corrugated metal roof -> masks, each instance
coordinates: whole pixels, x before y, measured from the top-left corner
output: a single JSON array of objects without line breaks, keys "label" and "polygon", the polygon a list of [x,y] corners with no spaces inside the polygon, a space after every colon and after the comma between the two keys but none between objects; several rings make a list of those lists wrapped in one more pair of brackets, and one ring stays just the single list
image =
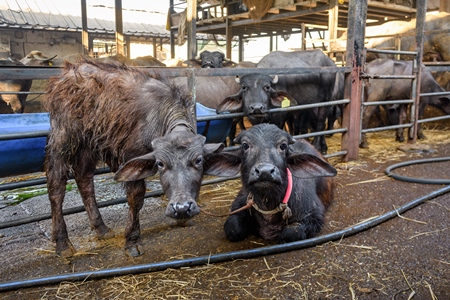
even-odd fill
[{"label": "corrugated metal roof", "polygon": [[[11,1],[0,1],[0,28],[24,29],[47,30],[72,31],[82,31],[82,21],[80,16],[64,14],[60,13],[57,7],[50,1],[24,1],[15,0]],[[170,37],[170,33],[163,24],[136,23],[123,22],[123,35],[151,37]],[[90,18],[88,13],[88,33],[115,34],[115,21],[96,18]],[[153,19],[148,12],[148,19]],[[145,12],[137,12],[136,13],[144,14]]]}]

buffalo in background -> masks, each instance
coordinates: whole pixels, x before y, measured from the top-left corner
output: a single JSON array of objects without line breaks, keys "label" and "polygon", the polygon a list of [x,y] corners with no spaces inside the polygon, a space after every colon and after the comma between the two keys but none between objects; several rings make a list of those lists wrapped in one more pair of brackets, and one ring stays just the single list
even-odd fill
[{"label": "buffalo in background", "polygon": [[[291,112],[284,112],[273,114],[267,112],[272,108],[332,101],[336,78],[336,73],[309,73],[307,74],[297,74],[279,75],[275,77],[261,74],[252,74],[243,76],[239,81],[241,87],[239,92],[224,99],[217,109],[218,114],[225,111],[236,112],[244,111],[253,125],[265,122],[275,124],[280,128],[284,128],[285,121],[291,124],[289,131],[294,135],[307,132],[310,127],[314,131],[324,131],[330,107]],[[330,67],[336,66],[332,60],[320,50],[286,52],[278,51],[272,52],[263,57],[257,65],[257,68]],[[320,136],[313,139],[313,145],[323,154],[327,152],[325,136]]]},{"label": "buffalo in background", "polygon": [[[50,57],[43,57],[41,52],[37,51],[33,51],[20,60],[17,60],[11,57],[4,59],[0,60],[0,65],[5,67],[12,66],[38,66],[49,65],[56,56]],[[9,80],[0,80],[0,92],[29,92],[32,85],[33,79],[11,79]],[[26,105],[27,94],[1,94],[0,96],[1,100],[5,102],[12,110],[15,113],[23,113]]]},{"label": "buffalo in background", "polygon": [[[209,108],[216,109],[223,99],[239,91],[239,85],[232,76],[213,76],[203,77],[197,76],[195,81],[196,87],[196,101],[201,104]],[[225,59],[223,53],[219,51],[203,51],[198,59],[185,61],[189,67],[218,68],[226,67],[229,68],[247,68],[256,67],[256,64],[248,62],[244,62],[236,64],[230,61]],[[237,118],[232,121],[229,137],[229,142],[232,146],[236,132],[236,127],[239,123],[241,130],[245,129],[242,118]],[[183,77],[178,77],[173,79],[177,84],[187,86],[187,78]]]},{"label": "buffalo in background", "polygon": [[[389,100],[411,99],[411,79],[366,79],[364,94],[364,101],[369,102]],[[370,75],[412,75],[412,61],[401,61],[389,59],[376,59],[366,65],[365,72]],[[429,105],[437,108],[447,115],[450,115],[450,96],[428,96],[420,98],[419,109],[419,118],[423,117],[426,105]],[[445,90],[439,85],[424,65],[422,67],[420,82],[420,93],[426,93],[445,92]],[[389,123],[393,125],[396,124],[403,124],[407,118],[406,114],[407,108],[406,104],[387,105],[384,107],[387,113]],[[363,114],[363,118],[362,129],[368,128],[369,121],[371,117],[377,110],[377,106],[365,106]],[[403,129],[398,129],[396,135],[396,141],[404,142]],[[360,147],[364,148],[369,146],[364,133],[362,135]],[[419,127],[417,137],[423,139],[424,136]]]}]

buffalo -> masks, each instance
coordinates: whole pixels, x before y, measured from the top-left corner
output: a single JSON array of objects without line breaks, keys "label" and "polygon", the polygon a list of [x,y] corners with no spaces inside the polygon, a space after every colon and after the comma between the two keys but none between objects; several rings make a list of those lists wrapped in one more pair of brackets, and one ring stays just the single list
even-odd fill
[{"label": "buffalo", "polygon": [[[223,99],[238,92],[240,87],[238,83],[236,83],[234,77],[230,76],[210,76],[208,77],[196,77],[195,86],[196,84],[196,101],[201,104],[209,108],[216,109]],[[249,62],[244,62],[231,66],[227,63],[222,64],[222,60],[226,61],[223,54],[219,51],[203,51],[200,56],[199,60],[190,60],[188,64],[192,67],[215,68],[229,67],[238,68],[243,68],[254,67],[257,65]],[[236,132],[236,126],[238,123],[242,131],[245,129],[242,118],[234,118],[230,128],[229,139],[231,146]],[[173,80],[181,85],[187,85],[187,79],[183,77],[178,77]],[[203,133],[206,135],[207,132]]]},{"label": "buffalo", "polygon": [[217,50],[213,51],[203,50],[198,58],[188,60],[183,62],[185,65],[191,67],[210,68],[214,68],[231,67],[235,65],[235,63],[225,58],[225,56],[223,52]]},{"label": "buffalo", "polygon": [[223,149],[224,144],[205,144],[205,137],[194,133],[195,125],[192,112],[193,106],[187,93],[164,78],[151,77],[147,71],[115,63],[108,64],[90,61],[84,61],[76,64],[66,63],[61,75],[50,79],[47,88],[47,98],[46,107],[50,115],[51,131],[49,135],[46,150],[46,171],[48,191],[52,214],[52,236],[56,244],[56,254],[65,257],[73,256],[75,250],[69,239],[62,211],[65,189],[69,171],[73,174],[78,187],[92,227],[99,238],[111,237],[112,232],[104,223],[96,204],[93,180],[95,168],[99,161],[104,161],[115,174],[115,180],[123,181],[129,206],[128,220],[125,231],[125,252],[131,256],[139,256],[144,250],[140,236],[139,212],[143,205],[146,188],[144,179],[158,172],[163,189],[169,200],[165,215],[183,221],[199,213],[199,209],[196,203],[203,175],[208,173],[208,167],[205,163],[210,155]]},{"label": "buffalo", "polygon": [[251,204],[250,209],[242,210],[229,216],[224,224],[224,228],[227,238],[231,241],[239,241],[244,239],[250,234],[258,234],[265,239],[283,242],[288,242],[310,238],[316,236],[324,225],[324,217],[326,209],[333,200],[335,185],[333,176],[337,173],[334,167],[327,163],[319,152],[308,142],[304,140],[295,141],[291,135],[272,124],[258,124],[239,134],[235,142],[241,145],[239,151],[217,153],[212,159],[221,161],[221,169],[216,168],[216,174],[226,176],[241,173],[242,187],[231,206],[231,212]]},{"label": "buffalo", "polygon": [[[411,98],[411,79],[387,79],[377,78],[366,80],[364,95],[364,101],[369,102],[389,100],[398,100]],[[387,59],[376,59],[366,65],[365,73],[372,75],[412,75],[412,61],[407,61]],[[439,109],[446,114],[450,114],[450,96],[428,96],[420,98],[419,109],[419,119],[423,116],[426,106],[430,105]],[[436,81],[428,70],[423,65],[420,81],[420,92],[425,93],[446,92]],[[398,104],[394,105],[384,105],[390,124],[403,124],[406,119],[407,104]],[[362,124],[363,129],[367,129],[371,117],[376,111],[378,107],[372,106],[366,106],[364,109]],[[396,133],[396,141],[404,142],[403,129],[398,129]],[[364,148],[368,147],[368,143],[365,134],[362,134],[360,147]],[[419,129],[416,135],[423,140],[424,136],[419,127]]]},{"label": "buffalo", "polygon": [[[268,114],[268,110],[274,108],[331,101],[333,97],[333,92],[337,75],[330,73],[310,73],[308,74],[299,74],[271,76],[259,74],[250,74],[238,79],[241,87],[238,93],[224,99],[218,107],[217,112],[231,111],[230,112],[244,111],[253,125],[264,122],[271,123],[283,128],[286,121],[291,124],[290,133],[294,135],[305,132],[309,126],[315,131],[324,131],[329,108],[323,107],[313,110]],[[330,67],[335,67],[335,63],[320,50],[290,52],[274,51],[263,57],[257,65],[257,68]],[[327,147],[324,135],[313,139],[314,146],[322,153],[327,153]]]},{"label": "buffalo", "polygon": [[[12,79],[8,80],[0,80],[0,92],[8,92],[8,94],[0,94],[0,99],[4,101],[11,108],[14,113],[23,113],[25,109],[26,104],[27,94],[9,94],[11,92],[29,92],[32,85],[32,79]],[[0,60],[0,65],[5,67],[14,66],[42,66],[47,65],[57,56],[47,57],[42,56],[41,52],[37,51],[32,51],[27,55],[19,61],[11,57],[7,59]]]}]

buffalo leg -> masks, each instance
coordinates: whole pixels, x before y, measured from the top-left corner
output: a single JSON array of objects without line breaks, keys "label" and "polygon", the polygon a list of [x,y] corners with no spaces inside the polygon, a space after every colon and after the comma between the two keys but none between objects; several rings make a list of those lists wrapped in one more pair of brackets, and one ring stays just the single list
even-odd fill
[{"label": "buffalo leg", "polygon": [[90,223],[91,229],[95,230],[96,234],[98,238],[109,238],[114,236],[114,233],[105,225],[98,208],[95,195],[94,180],[95,162],[90,160],[79,160],[83,164],[77,165],[76,169],[74,166],[73,174],[76,182],[86,210]]},{"label": "buffalo leg", "polygon": [[[370,119],[374,113],[375,113],[377,108],[375,106],[371,105],[372,106],[367,106],[363,107],[362,130],[363,129],[367,129],[370,121]],[[361,148],[368,148],[368,144],[366,135],[365,133],[361,133],[360,149]]]},{"label": "buffalo leg", "polygon": [[[230,241],[235,242],[240,241],[244,239],[249,235],[252,230],[252,226],[253,222],[251,221],[251,217],[249,209],[230,215],[225,222],[224,226],[224,230],[227,237]],[[246,197],[239,195],[233,202],[231,206],[231,211],[236,210],[246,205]]]},{"label": "buffalo leg", "polygon": [[[317,120],[315,126],[315,131],[318,132],[323,131],[325,130],[325,126],[327,115],[327,107],[319,107],[318,109]],[[327,147],[326,140],[324,135],[320,135],[322,136],[315,136],[313,140],[313,144],[317,150],[319,150],[322,154],[326,154],[327,152]]]},{"label": "buffalo leg", "polygon": [[278,238],[279,242],[284,243],[302,240],[314,237],[318,235],[323,226],[323,218],[319,216],[311,217],[304,219],[299,223],[295,222],[284,227]]},{"label": "buffalo leg", "polygon": [[127,224],[125,232],[125,250],[129,256],[136,257],[144,253],[144,251],[140,236],[140,230],[139,213],[142,207],[144,202],[144,198],[146,189],[144,180],[139,180],[137,181],[126,182],[125,186],[129,208]]},{"label": "buffalo leg", "polygon": [[63,257],[71,257],[76,251],[69,239],[66,226],[63,215],[63,202],[66,190],[66,184],[68,179],[67,174],[68,171],[65,165],[62,161],[62,159],[49,159],[50,155],[47,156],[47,178],[48,196],[51,204],[52,226],[52,238],[56,245],[56,254]]}]

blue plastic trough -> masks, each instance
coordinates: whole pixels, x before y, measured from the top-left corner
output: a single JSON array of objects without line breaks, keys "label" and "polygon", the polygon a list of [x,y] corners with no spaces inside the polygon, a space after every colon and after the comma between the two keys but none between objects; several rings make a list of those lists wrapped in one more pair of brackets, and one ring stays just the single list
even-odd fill
[{"label": "blue plastic trough", "polygon": [[[45,154],[46,137],[38,137],[36,138],[23,138],[7,140],[0,140],[0,177],[16,175],[42,171]],[[46,131],[50,129],[49,117],[48,113],[31,113],[29,114],[0,114],[0,134],[16,134],[28,132]],[[230,130],[232,121],[231,119],[211,121],[207,134],[207,143],[211,143],[224,142]],[[215,110],[205,107],[197,102],[196,111],[198,116],[216,115]],[[206,127],[206,121],[197,122],[198,133],[203,133]]]},{"label": "blue plastic trough", "polygon": [[[210,123],[206,136],[206,143],[219,143],[225,141],[230,131],[232,123],[232,118],[216,120],[209,121]],[[209,108],[199,103],[196,103],[196,113],[198,117],[202,116],[207,116],[216,115],[215,109]],[[206,128],[206,120],[201,122],[197,122],[197,131],[199,134],[203,134]]]},{"label": "blue plastic trough", "polygon": [[[43,167],[45,152],[46,137],[39,137],[35,138],[25,138],[9,140],[0,140],[0,177],[36,172],[42,171]],[[34,113],[32,114],[0,114],[0,134],[17,134],[26,132],[43,131],[50,129],[49,117],[47,113]]]}]

